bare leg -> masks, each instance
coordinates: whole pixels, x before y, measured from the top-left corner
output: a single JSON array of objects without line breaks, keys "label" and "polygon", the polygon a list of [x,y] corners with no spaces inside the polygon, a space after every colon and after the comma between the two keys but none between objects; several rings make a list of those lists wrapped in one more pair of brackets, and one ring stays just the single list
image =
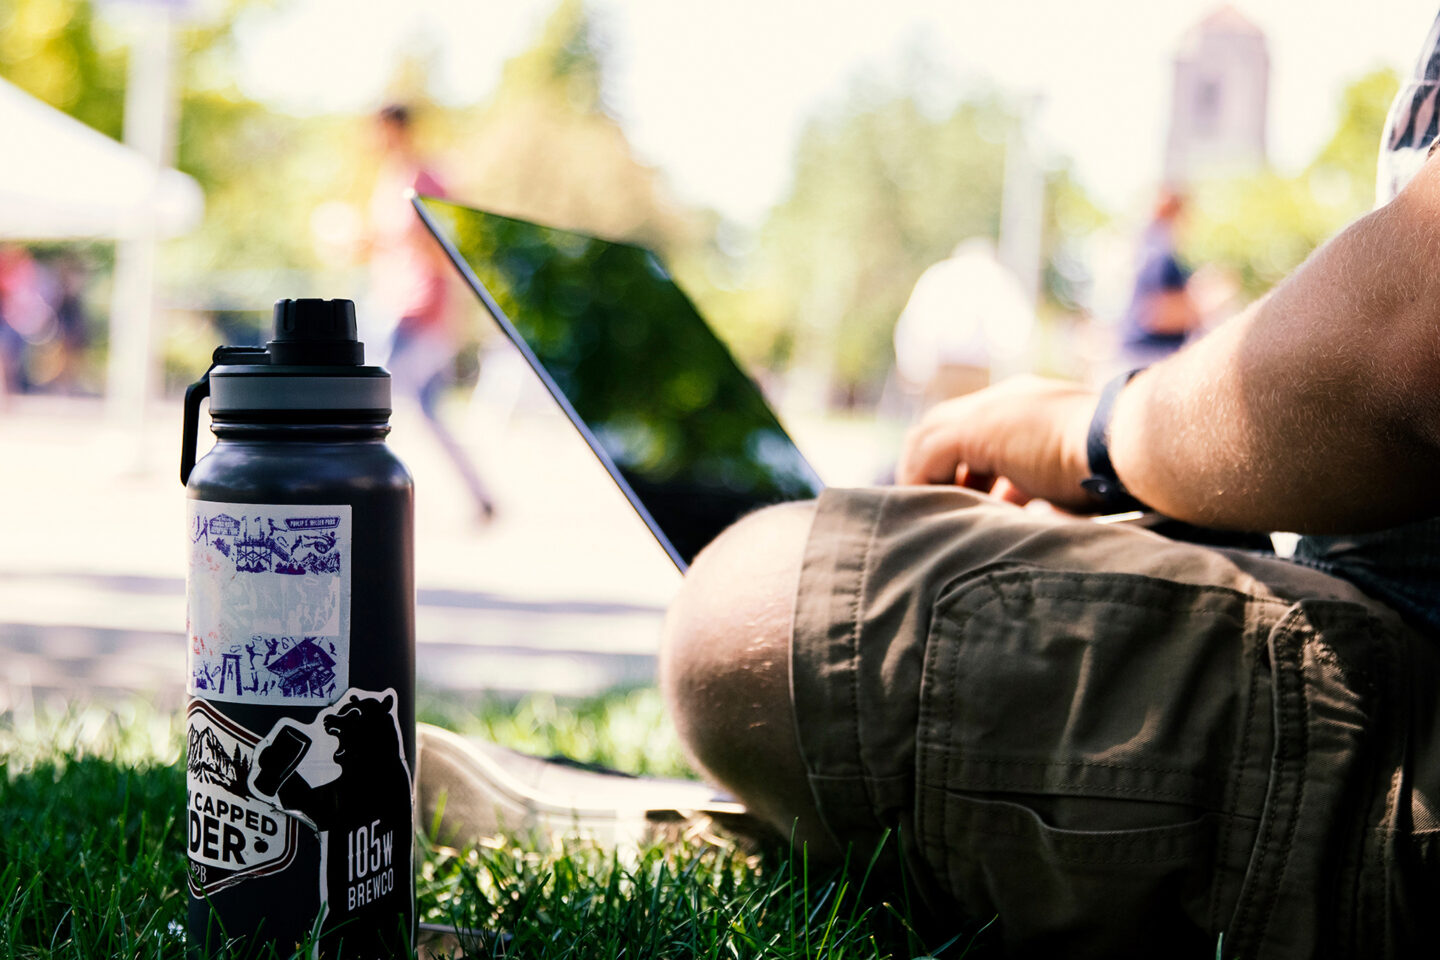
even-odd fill
[{"label": "bare leg", "polygon": [[441,420],[438,407],[441,394],[448,383],[455,356],[454,343],[433,333],[416,332],[402,320],[394,335],[387,364],[392,376],[394,392],[398,396],[408,396],[417,401],[429,428],[462,480],[474,502],[482,519],[490,520],[494,513],[493,501],[468,455]]},{"label": "bare leg", "polygon": [[790,629],[804,548],[814,513],[813,503],[796,503],[769,508],[741,520],[698,555],[668,615],[661,658],[661,685],[681,738],[697,765],[780,833],[808,846],[810,855],[829,862],[841,854],[817,814],[799,747],[790,695]]},{"label": "bare leg", "polygon": [[488,520],[492,518],[495,512],[494,501],[479,475],[468,454],[441,419],[439,409],[439,398],[450,379],[442,372],[434,375],[420,391],[419,398],[421,409],[432,432],[460,476],[477,507],[482,518]]}]

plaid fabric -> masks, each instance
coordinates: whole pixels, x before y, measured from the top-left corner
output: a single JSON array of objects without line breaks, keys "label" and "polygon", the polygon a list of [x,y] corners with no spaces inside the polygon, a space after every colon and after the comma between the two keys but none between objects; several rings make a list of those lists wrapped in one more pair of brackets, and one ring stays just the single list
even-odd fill
[{"label": "plaid fabric", "polygon": [[1377,206],[1386,204],[1407,184],[1427,158],[1432,146],[1440,135],[1440,60],[1440,15],[1429,32],[1410,80],[1401,87],[1392,103],[1382,138],[1377,170],[1376,199]]},{"label": "plaid fabric", "polygon": [[1418,523],[1360,535],[1300,537],[1294,560],[1344,578],[1394,608],[1415,626],[1433,634],[1440,634],[1440,518],[1432,518]]}]

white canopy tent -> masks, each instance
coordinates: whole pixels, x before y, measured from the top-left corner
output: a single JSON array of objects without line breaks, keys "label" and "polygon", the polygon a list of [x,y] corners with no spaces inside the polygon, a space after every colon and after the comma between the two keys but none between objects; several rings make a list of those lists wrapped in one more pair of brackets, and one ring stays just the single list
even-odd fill
[{"label": "white canopy tent", "polygon": [[[106,393],[111,415],[139,435],[143,429],[154,368],[154,288],[157,239],[187,232],[200,222],[204,204],[203,192],[192,178],[164,164],[169,123],[170,26],[167,11],[159,12],[131,49],[131,68],[126,91],[126,146],[0,80],[0,239],[23,240],[105,239],[118,242],[110,318],[110,336]],[[136,452],[137,466],[143,466],[143,453]]]},{"label": "white canopy tent", "polygon": [[0,80],[0,238],[23,240],[62,239],[122,239],[153,235],[177,235],[195,227],[203,213],[203,194],[194,179],[174,169],[158,168],[139,153]]}]

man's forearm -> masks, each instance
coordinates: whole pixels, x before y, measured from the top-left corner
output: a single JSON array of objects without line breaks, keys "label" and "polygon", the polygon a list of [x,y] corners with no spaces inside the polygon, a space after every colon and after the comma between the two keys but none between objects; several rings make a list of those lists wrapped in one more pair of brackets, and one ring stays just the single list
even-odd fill
[{"label": "man's forearm", "polygon": [[1272,294],[1195,345],[1138,376],[1120,395],[1111,424],[1111,456],[1120,478],[1136,497],[1166,514],[1197,523],[1235,528],[1340,531],[1379,527],[1440,512],[1440,194],[1440,169],[1430,165],[1392,204],[1356,222],[1321,249]]}]

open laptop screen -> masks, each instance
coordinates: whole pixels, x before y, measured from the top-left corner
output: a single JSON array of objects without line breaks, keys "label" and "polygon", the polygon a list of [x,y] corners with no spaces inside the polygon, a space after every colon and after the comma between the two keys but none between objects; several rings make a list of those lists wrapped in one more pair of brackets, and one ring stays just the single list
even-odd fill
[{"label": "open laptop screen", "polygon": [[642,248],[533,224],[426,197],[415,197],[415,207],[495,319],[531,363],[682,571],[702,548],[738,517],[762,505],[816,496],[823,486],[767,405],[756,385],[740,368],[653,254]]}]

